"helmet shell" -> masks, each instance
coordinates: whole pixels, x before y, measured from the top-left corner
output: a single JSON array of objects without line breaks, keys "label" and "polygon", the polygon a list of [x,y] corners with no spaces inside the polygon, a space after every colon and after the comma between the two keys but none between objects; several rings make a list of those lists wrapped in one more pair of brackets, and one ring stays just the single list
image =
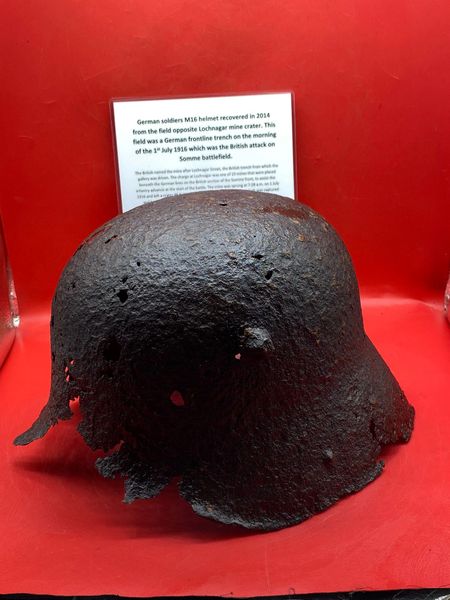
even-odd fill
[{"label": "helmet shell", "polygon": [[236,190],[224,190],[176,196],[140,206],[109,221],[86,239],[66,266],[54,295],[51,322],[52,381],[49,401],[33,426],[15,441],[24,445],[44,435],[58,420],[71,418],[70,399],[79,398],[81,413],[80,433],[91,448],[108,451],[120,444],[120,449],[98,462],[98,469],[106,476],[124,475],[127,501],[155,496],[174,476],[180,476],[179,491],[197,513],[227,523],[236,523],[250,528],[275,529],[302,521],[372,481],[383,469],[378,457],[383,446],[409,440],[415,414],[390,371],[364,332],[358,287],[351,260],[342,240],[325,220],[309,207],[276,195]]}]

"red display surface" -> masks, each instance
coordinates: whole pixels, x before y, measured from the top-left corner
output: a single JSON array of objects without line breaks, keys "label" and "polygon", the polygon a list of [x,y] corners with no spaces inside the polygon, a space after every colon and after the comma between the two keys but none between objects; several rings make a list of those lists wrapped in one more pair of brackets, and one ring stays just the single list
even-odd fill
[{"label": "red display surface", "polygon": [[0,51],[4,59],[1,66],[0,127],[3,142],[0,148],[2,213],[22,311],[39,304],[47,306],[62,267],[82,239],[117,210],[109,101],[115,97],[155,97],[294,90],[295,98],[299,195],[335,225],[350,249],[362,287],[423,297],[431,291],[442,293],[449,265],[450,215],[450,3],[446,0],[377,1],[329,0],[213,0],[200,4],[195,0],[34,0],[16,0],[3,6]]},{"label": "red display surface", "polygon": [[447,587],[450,583],[450,443],[449,369],[450,359],[449,329],[438,307],[416,301],[384,302],[375,299],[366,303],[364,312],[367,331],[392,368],[417,412],[416,427],[410,444],[387,451],[385,473],[368,487],[300,525],[272,533],[253,533],[198,517],[178,495],[174,486],[153,500],[122,504],[123,482],[105,480],[94,470],[94,453],[86,447],[71,422],[60,423],[42,440],[22,449],[11,446],[13,437],[27,427],[45,401],[49,386],[48,320],[28,318],[0,376],[1,411],[0,446],[3,485],[0,500],[0,593],[25,592],[72,595],[113,593],[134,596],[191,595],[223,595],[246,596],[365,589],[386,589],[410,587]]},{"label": "red display surface", "polygon": [[[0,204],[23,320],[11,353],[0,374],[0,593],[163,595],[225,595],[246,596],[346,590],[450,586],[450,331],[437,300],[442,298],[449,267],[450,231],[450,5],[447,0],[378,1],[268,0],[196,2],[192,0],[64,0],[17,0],[2,7],[0,125],[2,130]],[[85,447],[72,422],[60,424],[41,441],[25,448],[14,448],[11,440],[31,423],[46,400],[49,386],[48,307],[59,273],[83,237],[117,212],[117,202],[109,103],[112,97],[158,97],[276,91],[294,91],[299,198],[317,209],[337,228],[350,250],[365,297],[364,313],[367,330],[417,410],[416,427],[410,444],[387,451],[385,473],[366,489],[302,524],[279,532],[258,534],[200,519],[178,496],[174,485],[153,501],[122,505],[122,483],[103,480],[94,469],[93,453]]]}]

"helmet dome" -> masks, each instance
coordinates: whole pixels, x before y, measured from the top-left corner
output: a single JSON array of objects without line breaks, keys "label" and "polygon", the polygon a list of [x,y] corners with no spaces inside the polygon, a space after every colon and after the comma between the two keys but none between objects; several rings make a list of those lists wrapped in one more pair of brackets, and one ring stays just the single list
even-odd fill
[{"label": "helmet dome", "polygon": [[380,450],[387,445],[409,440],[415,416],[396,380],[364,332],[357,282],[349,255],[339,236],[323,218],[307,206],[277,195],[235,190],[224,190],[176,196],[140,206],[109,221],[85,240],[65,268],[54,295],[51,322],[52,377],[50,397],[36,422],[14,442],[23,445],[43,436],[54,423],[71,417],[70,399],[79,398],[82,419],[78,428],[89,447],[109,451],[120,444],[120,448],[97,462],[100,472],[108,478],[120,474],[125,478],[125,500],[154,497],[175,476],[180,476],[179,491],[199,515],[251,528],[276,529],[302,521],[369,483],[381,473]]}]

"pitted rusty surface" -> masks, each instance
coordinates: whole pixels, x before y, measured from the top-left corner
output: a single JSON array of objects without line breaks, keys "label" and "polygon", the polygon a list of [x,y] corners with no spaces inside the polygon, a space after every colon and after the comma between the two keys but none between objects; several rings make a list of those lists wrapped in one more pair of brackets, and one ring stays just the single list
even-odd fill
[{"label": "pitted rusty surface", "polygon": [[180,477],[179,491],[198,514],[228,523],[269,530],[298,523],[366,485],[381,473],[380,452],[384,446],[409,440],[415,414],[394,378],[364,332],[357,283],[347,250],[334,230],[313,210],[292,200],[269,194],[229,190],[190,194],[154,202],[120,215],[93,233],[76,252],[62,274],[53,300],[51,325],[52,379],[50,398],[34,425],[15,441],[23,445],[43,436],[54,423],[71,417],[70,400],[79,397],[82,419],[78,429],[90,448],[115,452],[98,462],[99,471],[108,478],[120,474],[125,478],[126,500],[154,497],[175,476]]}]

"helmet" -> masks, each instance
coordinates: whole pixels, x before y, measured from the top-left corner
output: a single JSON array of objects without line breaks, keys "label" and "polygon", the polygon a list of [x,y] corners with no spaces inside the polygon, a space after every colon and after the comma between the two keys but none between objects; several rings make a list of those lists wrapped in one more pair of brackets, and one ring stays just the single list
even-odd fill
[{"label": "helmet", "polygon": [[341,239],[326,221],[309,207],[276,195],[236,190],[223,190],[180,195],[140,206],[107,222],[84,241],[65,268],[54,295],[51,322],[52,381],[49,401],[32,427],[14,441],[21,446],[43,436],[54,423],[71,417],[70,401],[78,397],[82,416],[79,431],[90,448],[113,452],[98,461],[98,470],[108,478],[120,473],[125,479],[125,501],[154,496],[178,475],[180,493],[199,515],[251,528],[271,530],[297,523],[335,503],[339,498],[361,489],[380,474],[384,465],[377,459],[383,446],[409,440],[415,413],[383,360],[364,333],[358,288],[351,260]]}]

